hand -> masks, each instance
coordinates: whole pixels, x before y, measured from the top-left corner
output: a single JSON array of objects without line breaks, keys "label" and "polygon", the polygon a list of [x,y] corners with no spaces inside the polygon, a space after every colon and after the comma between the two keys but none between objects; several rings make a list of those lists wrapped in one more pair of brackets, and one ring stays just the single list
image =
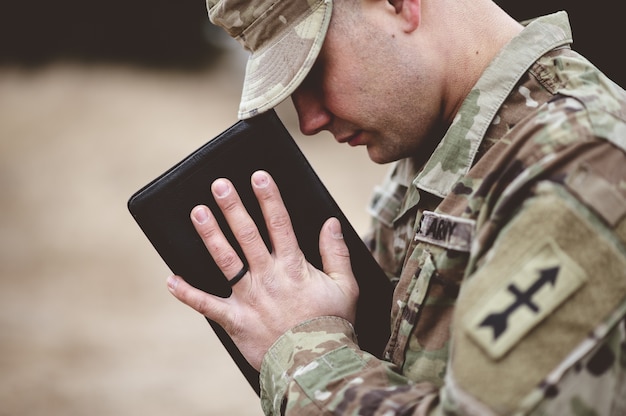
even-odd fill
[{"label": "hand", "polygon": [[[267,172],[257,171],[251,177],[254,192],[262,209],[273,250],[268,250],[256,226],[245,209],[232,184],[227,179],[218,179],[212,185],[212,192],[231,229],[240,245],[249,265],[249,270],[243,278],[233,286],[232,295],[227,299],[208,294],[189,285],[181,277],[175,276],[168,278],[168,288],[175,297],[223,327],[252,366],[258,370],[266,352],[281,335],[303,321],[320,316],[337,316],[354,323],[358,293],[358,286],[352,273],[348,249],[344,242],[339,221],[335,218],[328,219],[321,229],[319,242],[324,272],[320,271],[307,262],[298,245],[289,216],[275,183]],[[244,264],[223,234],[215,218],[207,207],[199,206],[192,210],[191,217],[194,225],[216,263],[227,277],[235,276],[242,268]]]}]

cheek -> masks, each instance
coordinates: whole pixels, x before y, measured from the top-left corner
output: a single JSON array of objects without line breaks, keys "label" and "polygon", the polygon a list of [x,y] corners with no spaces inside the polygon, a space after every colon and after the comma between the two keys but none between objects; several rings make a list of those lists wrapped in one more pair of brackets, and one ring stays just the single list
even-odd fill
[{"label": "cheek", "polygon": [[341,118],[352,118],[360,114],[369,113],[372,109],[368,107],[374,106],[377,101],[375,91],[355,73],[345,73],[332,78],[324,87],[324,94],[328,108],[332,113]]}]

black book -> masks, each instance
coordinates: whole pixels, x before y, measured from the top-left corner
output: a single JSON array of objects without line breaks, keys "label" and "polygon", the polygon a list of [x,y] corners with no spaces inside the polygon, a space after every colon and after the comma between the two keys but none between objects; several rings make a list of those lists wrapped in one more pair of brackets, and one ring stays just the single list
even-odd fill
[{"label": "black book", "polygon": [[[135,193],[128,201],[128,209],[144,233],[173,273],[181,276],[192,285],[206,292],[227,298],[232,293],[226,278],[214,262],[194,228],[189,216],[194,205],[205,204],[212,210],[230,243],[243,256],[238,245],[213,199],[210,189],[211,184],[216,178],[224,177],[232,181],[249,213],[256,223],[269,248],[269,239],[260,208],[253,193],[250,181],[251,173],[261,169],[270,173],[277,184],[289,213],[301,249],[308,261],[318,269],[322,269],[319,247],[319,234],[322,225],[331,215],[339,219],[350,252],[353,270],[359,285],[360,291],[355,328],[361,348],[380,358],[390,335],[390,313],[393,288],[388,279],[315,172],[273,109],[247,120],[239,121]],[[259,394],[259,373],[249,365],[225,331],[213,321],[207,320],[254,390]]]}]

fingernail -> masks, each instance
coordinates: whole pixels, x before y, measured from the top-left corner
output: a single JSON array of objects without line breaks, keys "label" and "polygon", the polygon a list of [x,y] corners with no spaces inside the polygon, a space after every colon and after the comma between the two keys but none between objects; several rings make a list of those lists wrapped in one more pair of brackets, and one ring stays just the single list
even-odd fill
[{"label": "fingernail", "polygon": [[262,171],[258,171],[253,174],[252,181],[253,179],[253,184],[258,188],[264,188],[268,186],[269,182],[269,178],[266,172]]},{"label": "fingernail", "polygon": [[330,222],[330,229],[332,237],[336,239],[343,239],[343,234],[341,229],[341,225],[339,221],[340,220],[335,219],[334,220]]},{"label": "fingernail", "polygon": [[230,191],[230,187],[229,186],[224,180],[218,179],[213,184],[212,188],[215,196],[219,198],[222,198],[228,195]]},{"label": "fingernail", "polygon": [[193,214],[195,221],[199,224],[204,224],[208,219],[208,210],[207,208],[203,206],[199,206],[194,209]]},{"label": "fingernail", "polygon": [[170,291],[170,292],[174,292],[177,286],[178,282],[178,280],[173,275],[169,275],[167,279],[167,286]]}]

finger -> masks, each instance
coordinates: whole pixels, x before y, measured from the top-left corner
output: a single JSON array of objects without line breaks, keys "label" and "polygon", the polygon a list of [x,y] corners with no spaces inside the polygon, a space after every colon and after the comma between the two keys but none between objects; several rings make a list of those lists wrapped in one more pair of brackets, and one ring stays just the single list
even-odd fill
[{"label": "finger", "polygon": [[354,281],[349,251],[344,240],[340,222],[337,218],[329,218],[324,224],[320,233],[320,243],[319,241],[320,254],[322,259],[323,271],[333,279],[341,281]]},{"label": "finger", "polygon": [[169,276],[167,280],[167,286],[169,291],[180,301],[210,319],[216,322],[224,328],[228,328],[230,323],[229,316],[229,311],[231,307],[225,299],[209,294],[190,285],[179,276]]},{"label": "finger", "polygon": [[288,213],[276,184],[268,173],[264,171],[258,171],[253,174],[251,179],[254,191],[263,213],[273,249],[277,256],[285,257],[301,255],[296,236]]},{"label": "finger", "polygon": [[319,240],[323,271],[326,275],[330,277],[341,290],[345,296],[343,299],[347,308],[344,310],[346,319],[353,323],[355,323],[357,302],[359,295],[359,287],[352,271],[349,251],[345,242],[339,220],[335,218],[329,218],[322,227]]},{"label": "finger", "polygon": [[195,206],[191,213],[192,222],[195,228],[215,262],[220,269],[232,285],[236,283],[233,279],[241,276],[240,271],[244,270],[245,265],[224,235],[215,218],[206,205]]},{"label": "finger", "polygon": [[232,184],[228,179],[218,179],[212,183],[212,191],[216,201],[241,248],[247,260],[251,270],[257,267],[264,267],[271,257],[267,248],[256,225],[248,213]]}]

